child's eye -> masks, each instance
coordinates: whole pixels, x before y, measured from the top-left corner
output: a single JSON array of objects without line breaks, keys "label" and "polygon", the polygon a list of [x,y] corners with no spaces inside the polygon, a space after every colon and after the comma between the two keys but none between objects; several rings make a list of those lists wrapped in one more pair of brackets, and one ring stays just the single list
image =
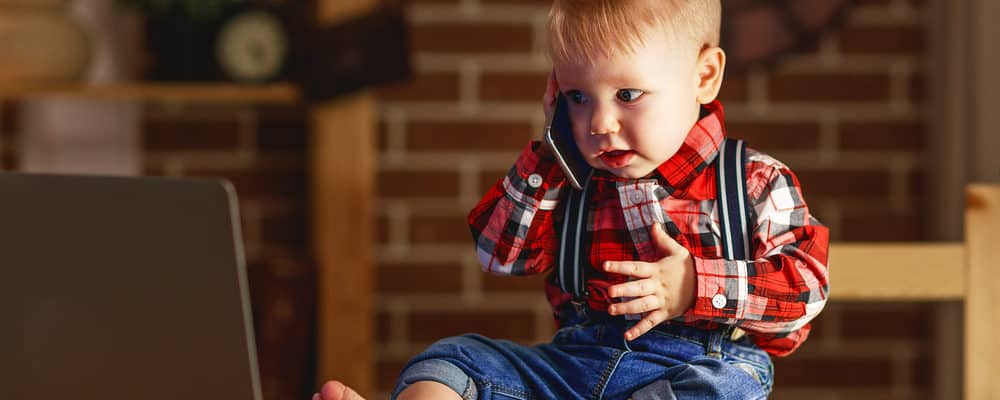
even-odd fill
[{"label": "child's eye", "polygon": [[567,95],[572,102],[576,104],[582,104],[586,102],[587,100],[586,96],[582,94],[582,92],[574,90],[569,92],[568,91]]},{"label": "child's eye", "polygon": [[637,89],[622,89],[617,92],[618,99],[624,102],[630,102],[634,101],[643,95],[645,93],[641,90]]}]

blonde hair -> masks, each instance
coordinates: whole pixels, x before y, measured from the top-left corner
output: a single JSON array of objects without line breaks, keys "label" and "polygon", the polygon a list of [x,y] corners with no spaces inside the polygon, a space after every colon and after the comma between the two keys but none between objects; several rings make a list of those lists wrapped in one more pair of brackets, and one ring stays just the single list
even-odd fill
[{"label": "blonde hair", "polygon": [[548,19],[549,56],[556,62],[564,61],[577,62],[631,53],[644,43],[645,35],[661,33],[680,40],[690,40],[697,50],[707,46],[719,46],[721,15],[721,0],[554,0]]}]

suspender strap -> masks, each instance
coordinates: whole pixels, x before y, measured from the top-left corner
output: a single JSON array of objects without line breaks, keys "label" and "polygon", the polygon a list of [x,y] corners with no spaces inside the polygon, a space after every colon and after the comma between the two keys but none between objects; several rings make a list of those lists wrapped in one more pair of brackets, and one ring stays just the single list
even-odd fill
[{"label": "suspender strap", "polygon": [[744,141],[726,138],[723,142],[715,161],[717,169],[717,200],[721,232],[723,236],[722,247],[724,258],[731,260],[748,260],[750,250],[747,207],[749,203],[747,199],[746,186],[746,151]]},{"label": "suspender strap", "polygon": [[557,255],[556,264],[558,268],[558,279],[562,290],[573,295],[574,300],[583,301],[587,295],[585,286],[586,280],[586,266],[581,258],[587,256],[583,253],[586,247],[583,241],[582,233],[585,228],[587,194],[590,187],[591,174],[586,179],[582,190],[576,190],[568,185],[570,192],[567,197],[565,211],[560,234],[560,245]]}]

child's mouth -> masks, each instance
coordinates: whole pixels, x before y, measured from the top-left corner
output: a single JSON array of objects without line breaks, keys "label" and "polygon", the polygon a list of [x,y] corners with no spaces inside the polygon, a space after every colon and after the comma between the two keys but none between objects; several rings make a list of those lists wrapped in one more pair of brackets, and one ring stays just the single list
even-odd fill
[{"label": "child's mouth", "polygon": [[605,165],[611,168],[621,168],[629,164],[632,159],[636,154],[633,150],[614,150],[612,151],[608,151],[600,154],[599,157]]}]

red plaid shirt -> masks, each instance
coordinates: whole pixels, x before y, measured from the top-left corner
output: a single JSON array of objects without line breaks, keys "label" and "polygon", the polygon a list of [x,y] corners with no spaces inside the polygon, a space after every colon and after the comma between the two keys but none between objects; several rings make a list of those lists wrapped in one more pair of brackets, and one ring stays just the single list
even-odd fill
[{"label": "red plaid shirt", "polygon": [[[682,316],[666,322],[716,330],[721,324],[738,326],[749,334],[754,343],[773,355],[789,355],[807,338],[811,321],[824,307],[828,292],[828,230],[810,215],[795,174],[786,166],[772,157],[751,149],[747,150],[747,189],[753,226],[751,250],[752,261],[724,260],[721,250],[721,234],[716,203],[716,173],[713,163],[724,136],[722,105],[717,102],[705,106],[710,113],[695,124],[677,153],[661,165],[646,179],[621,179],[601,170],[596,172],[591,185],[596,187],[587,204],[586,229],[592,240],[589,247],[588,306],[605,312],[609,304],[620,300],[607,297],[607,288],[629,278],[592,268],[608,260],[657,261],[657,251],[650,239],[652,223],[665,223],[667,232],[692,253],[697,277],[696,298],[693,307]],[[568,186],[560,166],[534,142],[524,150],[505,178],[493,186],[468,217],[483,270],[500,275],[529,275],[553,270],[559,242],[553,222],[562,217],[560,201]],[[556,313],[571,299],[550,276],[545,290]]]}]

